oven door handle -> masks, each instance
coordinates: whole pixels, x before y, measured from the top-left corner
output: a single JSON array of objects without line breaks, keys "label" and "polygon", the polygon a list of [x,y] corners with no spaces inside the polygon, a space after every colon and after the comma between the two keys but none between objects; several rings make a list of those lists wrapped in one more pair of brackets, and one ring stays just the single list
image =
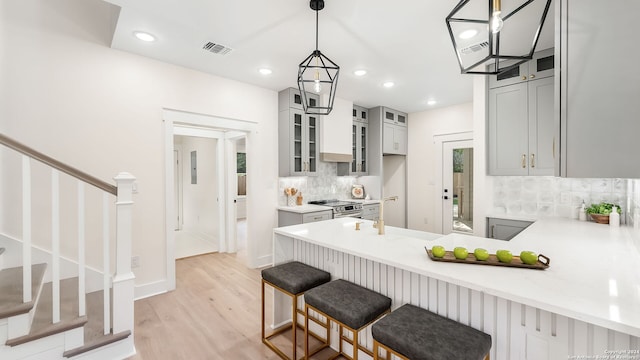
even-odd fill
[{"label": "oven door handle", "polygon": [[335,213],[333,216],[333,218],[353,217],[356,218],[362,218],[362,213],[360,210],[359,212],[345,213]]}]

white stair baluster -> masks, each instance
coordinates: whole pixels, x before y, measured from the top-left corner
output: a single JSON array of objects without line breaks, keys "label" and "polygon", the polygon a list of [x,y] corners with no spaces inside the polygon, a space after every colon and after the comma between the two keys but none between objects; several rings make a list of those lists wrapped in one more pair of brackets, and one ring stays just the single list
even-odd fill
[{"label": "white stair baluster", "polygon": [[104,268],[103,285],[104,323],[104,334],[108,334],[111,332],[110,315],[110,257],[109,234],[109,194],[105,192],[103,195],[103,264]]},{"label": "white stair baluster", "polygon": [[30,302],[32,298],[31,251],[31,179],[30,158],[24,154],[22,157],[22,214],[23,260],[23,302]]},{"label": "white stair baluster", "polygon": [[59,198],[59,172],[52,168],[51,179],[52,207],[52,292],[52,321],[54,324],[60,322],[60,229]]},{"label": "white stair baluster", "polygon": [[84,183],[79,180],[78,183],[78,297],[79,301],[78,306],[78,316],[85,316],[86,314],[85,276],[85,202]]}]

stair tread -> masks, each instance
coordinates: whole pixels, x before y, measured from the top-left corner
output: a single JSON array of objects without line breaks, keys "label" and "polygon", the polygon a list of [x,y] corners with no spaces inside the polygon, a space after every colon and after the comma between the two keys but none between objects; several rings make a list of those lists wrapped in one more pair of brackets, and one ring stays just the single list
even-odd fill
[{"label": "stair tread", "polygon": [[6,345],[13,346],[22,344],[31,341],[83,326],[87,323],[87,316],[78,317],[78,307],[77,278],[60,280],[60,322],[54,324],[52,321],[52,283],[50,282],[43,284],[40,297],[36,309],[34,317],[29,334],[16,338],[7,340]]},{"label": "stair tread", "polygon": [[61,280],[60,285],[61,304],[60,313],[61,322],[52,324],[52,282],[43,285],[42,292],[36,310],[30,333],[22,337],[8,340],[6,345],[15,346],[47,336],[66,331],[77,327],[84,326],[84,346],[64,352],[66,357],[71,357],[126,338],[130,335],[130,331],[117,334],[104,334],[103,307],[104,299],[102,290],[86,294],[86,316],[78,317],[78,277]]},{"label": "stair tread", "polygon": [[73,349],[64,352],[63,357],[72,357],[95,349],[127,338],[127,337],[131,336],[131,331],[127,330],[116,334],[111,334],[103,335],[90,341],[85,341],[85,344],[83,346]]},{"label": "stair tread", "polygon": [[[29,312],[34,307],[34,301],[23,303],[23,271],[22,267],[16,267],[5,269],[0,271],[0,318],[5,318]],[[32,298],[35,299],[42,282],[47,264],[36,264],[32,265]]]}]

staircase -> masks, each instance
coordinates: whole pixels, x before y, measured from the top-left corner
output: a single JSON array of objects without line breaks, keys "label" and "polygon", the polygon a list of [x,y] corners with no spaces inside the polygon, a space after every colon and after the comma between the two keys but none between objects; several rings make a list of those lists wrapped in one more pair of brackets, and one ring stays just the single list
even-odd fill
[{"label": "staircase", "polygon": [[[0,134],[0,159],[0,185],[5,179],[6,174],[21,177],[21,185],[16,189],[0,188],[0,192],[21,192],[22,202],[21,235],[15,235],[16,231],[7,221],[0,221],[5,228],[0,227],[0,360],[35,359],[123,359],[136,353],[133,341],[133,298],[134,276],[130,268],[131,248],[131,217],[133,176],[123,172],[114,178],[116,185],[109,184],[58,161]],[[51,188],[51,199],[32,198],[31,193],[42,193],[42,187]],[[40,176],[32,179],[33,166],[40,166],[35,171],[45,170],[51,174],[50,181]],[[16,206],[9,208],[1,201],[0,216],[4,216]],[[66,184],[76,182],[76,189],[70,192],[67,185],[60,186],[60,175]],[[72,198],[75,207],[70,211],[67,200]],[[42,227],[50,227],[51,231],[43,236]],[[19,163],[19,169],[6,168]],[[67,210],[75,215],[70,221]],[[93,221],[97,212],[101,221]],[[69,233],[75,234],[71,239],[67,238]],[[47,218],[41,218],[44,212]]]}]

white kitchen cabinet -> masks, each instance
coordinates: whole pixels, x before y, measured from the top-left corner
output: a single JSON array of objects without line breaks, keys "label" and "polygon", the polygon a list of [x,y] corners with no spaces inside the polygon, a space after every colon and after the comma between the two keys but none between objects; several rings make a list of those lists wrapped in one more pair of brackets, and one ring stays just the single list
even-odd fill
[{"label": "white kitchen cabinet", "polygon": [[354,176],[363,176],[368,175],[368,119],[368,110],[362,107],[354,105],[353,108],[353,116],[351,136],[352,144],[352,159],[350,163],[340,162],[338,163],[337,172],[339,176],[349,175]]},{"label": "white kitchen cabinet", "polygon": [[[279,176],[310,176],[317,175],[319,156],[318,157],[319,129],[319,115],[306,115],[303,110],[289,107],[279,110]],[[280,99],[290,99],[291,89],[287,89],[280,92]]]},{"label": "white kitchen cabinet", "polygon": [[372,203],[374,204],[363,204],[362,214],[362,218],[368,220],[376,221],[379,220],[379,212],[380,204],[376,203]]},{"label": "white kitchen cabinet", "polygon": [[282,210],[278,210],[278,227],[287,226],[308,223],[332,219],[333,215],[332,210],[327,210],[312,212],[305,213],[301,213],[290,211]]},{"label": "white kitchen cabinet", "polygon": [[540,79],[554,76],[555,66],[554,48],[551,48],[534,53],[532,59],[510,70],[497,75],[489,77],[489,88],[492,89],[498,87],[510,85],[518,83],[526,82],[530,80]]},{"label": "white kitchen cabinet", "polygon": [[530,225],[533,223],[529,221],[513,220],[509,219],[493,218],[487,218],[487,237],[495,239],[504,240],[510,240]]},{"label": "white kitchen cabinet", "polygon": [[489,90],[488,144],[489,148],[489,175],[553,175],[555,163],[554,93],[554,77],[543,78],[495,88]]},{"label": "white kitchen cabinet", "polygon": [[[640,11],[640,1],[608,1],[605,6],[598,0],[562,0],[556,12],[561,14],[558,29],[560,46],[555,55],[560,58],[560,75],[557,81],[559,92],[559,128],[561,148],[558,168],[560,176],[586,178],[640,178],[640,170],[636,158],[640,151],[640,122],[637,117],[640,112],[640,76],[636,70],[640,52],[632,34]],[[611,19],[611,21],[600,21],[600,19]]]}]

